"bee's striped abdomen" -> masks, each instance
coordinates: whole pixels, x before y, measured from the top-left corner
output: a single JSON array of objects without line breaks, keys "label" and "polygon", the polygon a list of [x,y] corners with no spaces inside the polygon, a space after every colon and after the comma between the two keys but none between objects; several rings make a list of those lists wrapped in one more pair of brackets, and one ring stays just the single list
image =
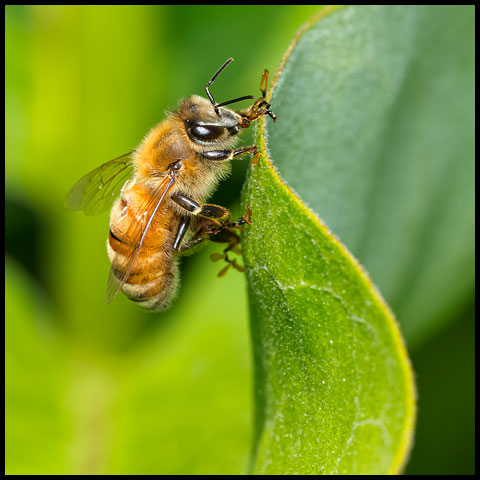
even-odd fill
[{"label": "bee's striped abdomen", "polygon": [[[168,205],[163,205],[157,212],[145,236],[132,269],[121,289],[127,297],[141,306],[150,310],[159,311],[168,307],[172,300],[177,289],[177,266],[173,251],[173,235],[169,224],[164,224],[174,219]],[[135,255],[143,228],[134,227],[139,221],[146,225],[147,216],[138,219],[139,205],[143,205],[148,194],[141,186],[133,184],[125,191],[120,199],[114,204],[111,214],[110,230],[107,246],[108,255],[117,278],[123,278],[128,259]]]}]

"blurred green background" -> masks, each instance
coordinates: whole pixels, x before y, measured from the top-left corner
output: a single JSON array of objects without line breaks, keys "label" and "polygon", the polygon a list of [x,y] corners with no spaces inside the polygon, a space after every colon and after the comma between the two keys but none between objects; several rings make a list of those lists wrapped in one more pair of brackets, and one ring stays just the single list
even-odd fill
[{"label": "blurred green background", "polygon": [[[7,6],[6,11],[6,407],[6,462],[8,474],[235,474],[245,472],[249,461],[252,411],[251,368],[245,278],[233,270],[223,280],[216,277],[219,266],[209,261],[210,247],[182,261],[182,290],[171,311],[149,315],[121,295],[108,307],[103,300],[109,265],[105,250],[109,216],[90,217],[62,210],[63,196],[78,178],[102,163],[134,148],[153,125],[162,120],[166,109],[174,108],[180,98],[194,93],[201,94],[212,73],[230,56],[236,59],[211,88],[217,101],[258,92],[260,75],[265,67],[274,73],[297,28],[317,10],[319,6]],[[419,416],[415,444],[406,473],[474,473],[474,311],[467,305],[463,313],[430,333],[410,351],[416,374],[419,396]],[[212,201],[231,207],[235,217],[247,162],[235,162],[232,176],[220,186]],[[246,131],[241,144],[248,144],[252,139]]]}]

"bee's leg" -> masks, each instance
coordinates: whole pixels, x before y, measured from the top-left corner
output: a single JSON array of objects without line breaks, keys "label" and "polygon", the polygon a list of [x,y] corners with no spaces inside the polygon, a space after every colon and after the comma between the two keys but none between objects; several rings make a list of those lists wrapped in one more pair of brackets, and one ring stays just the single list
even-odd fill
[{"label": "bee's leg", "polygon": [[216,228],[207,229],[208,240],[219,243],[227,243],[227,246],[224,250],[225,259],[228,261],[226,254],[231,250],[238,254],[242,253],[239,247],[240,242],[240,238],[235,230],[242,230],[245,224],[251,225],[251,210],[249,205],[245,214],[234,222],[230,222]]},{"label": "bee's leg", "polygon": [[247,110],[242,110],[238,112],[243,118],[241,123],[238,125],[242,128],[248,128],[251,123],[252,122],[265,115],[269,115],[275,123],[276,119],[275,114],[270,110],[271,106],[266,100],[266,91],[268,83],[268,77],[269,73],[266,68],[263,73],[261,78],[260,89],[262,95],[256,100],[254,104],[250,106]]},{"label": "bee's leg", "polygon": [[192,214],[211,219],[218,220],[220,226],[229,221],[230,216],[230,211],[224,207],[213,204],[200,204],[184,195],[176,193],[170,197],[176,204]]},{"label": "bee's leg", "polygon": [[[245,270],[243,266],[238,264],[235,259],[229,259],[228,252],[232,251],[239,255],[243,252],[239,249],[240,237],[235,230],[241,230],[243,225],[250,224],[251,216],[250,205],[245,214],[234,222],[228,222],[228,218],[222,221],[217,218],[202,216],[199,217],[195,232],[185,245],[176,241],[181,234],[182,226],[185,220],[180,224],[174,244],[174,250],[177,245],[176,251],[180,252],[184,254],[189,252],[193,253],[198,245],[205,240],[209,240],[216,243],[225,243],[227,244],[222,254],[218,253],[213,253],[210,257],[213,261],[222,260],[226,260],[227,264],[218,275],[220,277],[226,274],[229,268],[232,267],[241,272]],[[217,205],[210,205],[215,207],[222,208]],[[229,215],[231,214],[225,209]]]},{"label": "bee's leg", "polygon": [[220,277],[226,274],[230,267],[232,267],[241,272],[245,272],[245,268],[237,263],[235,259],[231,260],[228,255],[228,251],[232,251],[240,255],[242,252],[239,247],[240,241],[240,237],[233,229],[242,229],[242,226],[246,224],[250,225],[251,221],[251,210],[249,205],[245,214],[234,222],[231,222],[225,225],[220,229],[209,234],[209,240],[214,242],[227,243],[227,245],[222,254],[213,253],[211,256],[212,261],[224,259],[228,264],[219,272],[218,276]]},{"label": "bee's leg", "polygon": [[251,223],[251,208],[248,204],[246,212],[243,216],[238,218],[235,222],[232,222],[227,225],[230,228],[236,228],[241,230],[243,225],[247,224],[250,225]]},{"label": "bee's leg", "polygon": [[254,145],[255,146],[242,147],[232,150],[218,150],[203,152],[200,156],[208,160],[219,161],[227,161],[232,159],[232,158],[245,153],[250,153],[257,154],[258,150],[258,147]]},{"label": "bee's leg", "polygon": [[[238,254],[242,254],[238,246],[240,242],[240,237],[229,224],[223,225],[215,219],[202,218],[198,224],[196,232],[186,245],[182,245],[180,252],[183,254],[191,252],[195,252],[197,246],[205,240],[207,240],[218,243],[226,243],[227,245],[222,253],[214,253],[210,255],[212,261],[224,260],[228,265],[222,268],[218,275],[220,277],[226,274],[228,270],[232,267],[239,271],[244,272],[244,267],[236,262],[236,260],[228,257],[228,252],[232,251]],[[233,222],[234,225],[238,222]]]},{"label": "bee's leg", "polygon": [[181,244],[186,232],[187,232],[189,225],[190,225],[191,217],[190,218],[189,216],[184,218],[180,224],[174,241],[173,248],[174,251],[179,251]]},{"label": "bee's leg", "polygon": [[210,257],[213,261],[224,260],[228,264],[219,272],[218,276],[220,277],[226,274],[230,267],[232,267],[241,272],[245,270],[243,266],[237,263],[235,259],[230,259],[228,254],[231,250],[240,256],[242,252],[239,247],[240,241],[240,237],[234,229],[242,229],[243,225],[251,223],[251,211],[249,205],[245,214],[234,222],[226,223],[222,225],[211,219],[204,219],[198,228],[193,240],[198,239],[202,240],[207,239],[213,242],[227,244],[223,251],[223,254],[213,253]]}]

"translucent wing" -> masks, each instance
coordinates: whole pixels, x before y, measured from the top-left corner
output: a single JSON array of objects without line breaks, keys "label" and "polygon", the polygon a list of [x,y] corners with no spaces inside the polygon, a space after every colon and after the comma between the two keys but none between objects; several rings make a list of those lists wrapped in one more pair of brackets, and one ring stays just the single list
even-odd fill
[{"label": "translucent wing", "polygon": [[73,186],[64,199],[64,207],[69,210],[83,210],[86,215],[96,215],[106,211],[110,207],[128,178],[131,176],[133,170],[132,155],[135,151],[131,151],[106,163],[84,176]]},{"label": "translucent wing", "polygon": [[117,253],[112,260],[112,265],[108,278],[105,299],[106,303],[110,303],[127,280],[134,266],[148,230],[159,208],[176,179],[176,175],[168,174],[158,186],[150,197],[142,203],[135,212],[133,219],[125,233],[127,241],[130,245],[134,245],[127,255]]}]

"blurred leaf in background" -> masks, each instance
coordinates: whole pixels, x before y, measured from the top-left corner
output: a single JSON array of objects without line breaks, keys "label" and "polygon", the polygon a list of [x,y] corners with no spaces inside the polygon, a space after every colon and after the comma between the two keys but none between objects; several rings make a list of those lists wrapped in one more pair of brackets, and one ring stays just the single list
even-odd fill
[{"label": "blurred leaf in background", "polygon": [[[102,302],[109,263],[105,251],[108,216],[89,218],[62,210],[62,197],[77,179],[101,163],[131,150],[180,98],[194,93],[202,94],[206,80],[231,55],[236,61],[215,84],[215,99],[258,93],[259,74],[267,67],[274,72],[297,27],[319,8],[315,6],[213,6],[6,6],[6,337],[6,462],[8,474],[135,474],[244,473],[249,460],[251,433],[251,372],[244,278],[232,272],[224,279],[216,279],[217,266],[209,263],[207,250],[182,261],[182,291],[173,308],[161,316],[148,314],[121,296],[108,307]],[[457,369],[448,370],[452,356],[459,359],[458,368],[474,371],[463,342],[468,335],[450,335],[449,357],[437,354],[446,337],[437,337],[441,324],[457,329],[456,319],[466,315],[460,308],[473,298],[472,269],[473,167],[472,160],[474,7],[445,7],[432,21],[418,49],[422,56],[411,55],[409,71],[390,110],[400,121],[372,124],[385,135],[384,150],[392,159],[428,159],[418,165],[412,162],[393,176],[394,186],[379,180],[399,163],[376,164],[375,158],[357,157],[358,167],[379,172],[371,204],[381,211],[361,230],[347,207],[324,186],[337,185],[332,177],[360,137],[353,134],[342,150],[336,151],[335,111],[360,114],[354,97],[323,96],[323,119],[333,138],[322,152],[331,168],[321,171],[318,192],[322,215],[329,226],[362,261],[396,311],[412,344],[420,397],[419,430],[409,473],[473,473],[472,405],[463,405],[455,392],[470,393],[471,376],[457,377]],[[391,225],[384,194],[402,187],[406,176],[414,181],[416,194],[405,207],[404,223]],[[233,175],[222,185],[212,201],[235,206],[247,165],[235,161]],[[417,260],[403,264],[399,248],[406,231]],[[394,231],[388,238],[375,237],[378,244],[355,240],[364,231]],[[353,170],[349,186],[358,193],[358,207],[363,210],[366,185],[356,180]],[[379,251],[397,267],[385,277],[374,252]],[[402,139],[413,135],[417,140],[415,157],[404,150]],[[403,304],[390,295],[396,281],[404,285]],[[355,60],[342,64],[349,50],[343,45],[334,76]],[[439,422],[449,433],[444,445],[438,445]],[[378,93],[371,78],[371,111],[375,112]],[[442,419],[422,418],[422,410],[442,412]],[[303,132],[302,118],[290,118],[296,133]],[[451,446],[464,455],[437,456]],[[418,211],[412,208],[425,193],[427,200]],[[353,73],[348,84],[354,92],[359,86]],[[453,288],[438,290],[447,276]],[[326,67],[320,62],[313,66],[320,76]],[[439,157],[439,171],[427,160]],[[354,15],[343,24],[345,31],[355,19]],[[439,370],[449,374],[450,382],[438,375]],[[431,74],[438,79],[432,86],[427,80]],[[451,407],[462,409],[463,416],[451,411]],[[445,392],[444,385],[454,385],[455,390]],[[413,37],[398,39],[411,45]],[[424,294],[434,300],[423,304]],[[414,125],[408,120],[418,111]]]}]

